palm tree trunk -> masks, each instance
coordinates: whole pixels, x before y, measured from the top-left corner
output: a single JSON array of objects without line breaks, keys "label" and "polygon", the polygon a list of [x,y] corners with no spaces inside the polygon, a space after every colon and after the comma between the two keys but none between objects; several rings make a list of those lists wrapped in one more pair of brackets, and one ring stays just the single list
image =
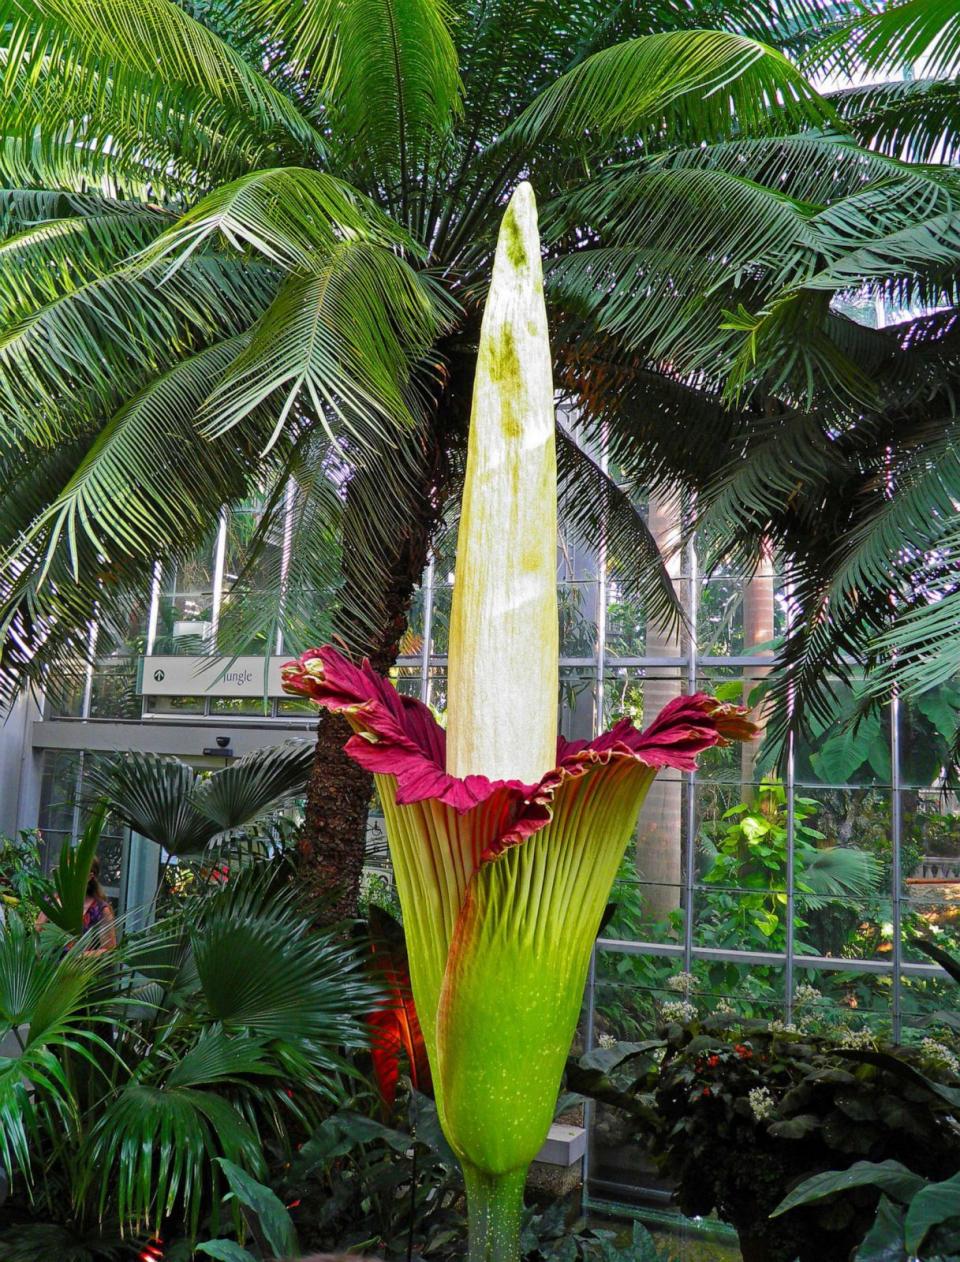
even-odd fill
[{"label": "palm tree trunk", "polygon": [[[343,525],[343,582],[336,640],[357,661],[368,658],[375,670],[385,676],[396,663],[414,592],[422,577],[433,532],[442,514],[444,478],[435,440],[413,452],[406,478],[399,479],[372,464],[354,473],[347,488]],[[317,923],[332,924],[356,914],[366,844],[367,816],[373,793],[373,779],[342,752],[351,730],[343,717],[325,713],[319,719],[314,765],[308,789],[304,826],[299,843],[299,873],[305,887],[317,901]],[[391,447],[383,457],[396,463],[402,457]]]},{"label": "palm tree trunk", "polygon": [[355,914],[362,870],[368,807],[373,788],[372,777],[344,754],[344,746],[351,733],[349,726],[342,716],[324,711],[319,717],[314,762],[308,787],[304,825],[298,848],[298,870],[304,893],[317,908],[318,923],[332,924]]}]

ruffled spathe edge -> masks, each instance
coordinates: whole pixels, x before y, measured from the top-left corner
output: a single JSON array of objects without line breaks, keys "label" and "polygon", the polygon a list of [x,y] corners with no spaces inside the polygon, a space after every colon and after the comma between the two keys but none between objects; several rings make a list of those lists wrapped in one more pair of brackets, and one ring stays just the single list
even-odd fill
[{"label": "ruffled spathe edge", "polygon": [[758,728],[746,718],[744,707],[723,703],[702,693],[681,696],[670,702],[643,732],[625,718],[595,740],[579,742],[558,741],[557,765],[532,786],[518,781],[492,781],[478,774],[459,779],[445,772],[446,734],[427,706],[415,698],[398,693],[391,683],[377,674],[366,660],[357,668],[330,645],[308,651],[282,667],[283,689],[346,717],[355,731],[344,748],[366,771],[395,777],[397,805],[436,800],[463,814],[497,794],[505,797],[503,817],[509,821],[482,853],[481,862],[488,861],[542,829],[551,820],[553,799],[564,781],[617,759],[630,759],[654,771],[667,767],[692,772],[698,754],[711,747],[754,738]]}]

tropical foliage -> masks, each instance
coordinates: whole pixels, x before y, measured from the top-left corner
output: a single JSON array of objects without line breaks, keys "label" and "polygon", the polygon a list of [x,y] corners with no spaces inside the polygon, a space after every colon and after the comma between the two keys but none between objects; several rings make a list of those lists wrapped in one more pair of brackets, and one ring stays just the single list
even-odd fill
[{"label": "tropical foliage", "polygon": [[352,1073],[343,1051],[366,1043],[362,1020],[377,992],[363,979],[359,954],[341,942],[314,932],[289,887],[280,893],[254,869],[139,934],[128,935],[114,953],[89,953],[82,938],[66,952],[63,933],[50,925],[39,935],[13,917],[0,933],[0,1017],[3,1033],[17,1042],[20,1054],[4,1062],[0,1081],[0,1154],[12,1185],[3,1220],[0,1256],[95,1256],[119,1250],[121,1236],[145,1238],[169,1230],[195,1240],[202,1225],[237,1224],[230,1202],[222,1209],[221,1198],[242,1177],[265,1178],[273,1165],[290,1159],[296,1135],[306,1136],[343,1097],[344,1074]]},{"label": "tropical foliage", "polygon": [[[13,678],[34,677],[46,661],[87,653],[85,624],[95,613],[107,632],[120,626],[156,558],[176,560],[198,543],[213,513],[265,481],[277,490],[251,555],[276,531],[288,475],[297,489],[296,544],[275,576],[296,649],[330,630],[316,595],[338,577],[332,539],[347,537],[338,630],[359,647],[377,646],[392,613],[389,575],[406,554],[418,578],[427,534],[456,487],[482,289],[504,192],[533,160],[542,199],[570,188],[588,155],[611,157],[628,135],[634,148],[722,141],[745,130],[772,136],[832,119],[834,114],[781,55],[754,41],[790,18],[798,45],[820,23],[816,7],[794,0],[726,6],[720,31],[697,30],[708,13],[683,16],[669,4],[632,14],[598,2],[579,9],[422,3],[299,6],[278,2],[182,7],[168,0],[99,5],[8,0],[4,17],[4,301],[2,309],[6,472],[12,491],[2,535],[6,551],[3,625],[16,630],[3,659]],[[566,440],[563,467],[631,538],[645,539],[628,499]],[[280,608],[245,609],[268,632]],[[659,573],[651,580],[663,612],[672,601]]]},{"label": "tropical foliage", "polygon": [[138,834],[162,846],[168,856],[193,856],[242,832],[279,809],[291,799],[303,795],[312,761],[312,749],[306,742],[287,741],[252,752],[219,770],[198,772],[180,759],[137,753],[118,755],[92,766],[87,779],[87,792],[105,801],[113,815]]},{"label": "tropical foliage", "polygon": [[865,1180],[838,1178],[823,1191],[847,1193],[824,1203],[786,1191],[806,1176],[841,1167],[850,1175],[863,1163],[906,1164],[933,1182],[953,1176],[958,1166],[957,1111],[960,1106],[960,1060],[941,1044],[915,1049],[893,1049],[849,1029],[818,1037],[800,1027],[743,1020],[731,1014],[686,1021],[665,1018],[658,1039],[597,1049],[569,1065],[567,1084],[617,1113],[630,1140],[647,1148],[676,1184],[679,1206],[689,1215],[706,1215],[715,1210],[738,1229],[745,1257],[778,1262],[847,1256],[870,1229],[879,1195]]},{"label": "tropical foliage", "polygon": [[[920,687],[954,669],[931,650],[951,624],[953,298],[957,135],[955,22],[939,0],[910,0],[871,18],[841,1],[830,20],[854,19],[824,43],[823,7],[811,0],[745,0],[723,5],[575,5],[388,3],[294,5],[283,1],[5,0],[0,354],[5,384],[0,452],[10,493],[0,527],[4,680],[11,686],[130,638],[156,561],[185,563],[222,507],[263,493],[266,511],[243,549],[217,635],[223,648],[302,649],[332,635],[388,666],[431,538],[458,493],[482,299],[500,210],[517,177],[529,174],[545,207],[547,273],[558,385],[580,419],[558,431],[559,470],[570,521],[590,540],[606,534],[610,567],[656,619],[679,618],[678,601],[636,505],[639,488],[660,485],[697,491],[698,524],[720,560],[749,569],[771,541],[790,564],[798,615],[782,654],[772,735],[806,719],[832,722],[832,678],[894,646],[881,638],[895,620],[905,680]],[[781,49],[820,72],[840,73],[852,57],[880,80],[906,56],[925,59],[927,78],[817,94]],[[869,326],[875,303],[893,304],[904,316],[883,330]],[[593,456],[602,437],[613,476]]]}]

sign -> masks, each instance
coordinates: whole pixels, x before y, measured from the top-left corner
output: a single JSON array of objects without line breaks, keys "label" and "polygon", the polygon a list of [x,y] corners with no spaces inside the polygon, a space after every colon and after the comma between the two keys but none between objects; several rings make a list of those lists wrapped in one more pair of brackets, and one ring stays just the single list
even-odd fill
[{"label": "sign", "polygon": [[[292,659],[288,656],[276,656],[266,659],[261,656],[245,656],[233,658],[202,656],[146,656],[141,659],[137,693],[157,696],[187,696],[263,698],[265,692],[268,697],[283,697],[280,671],[283,664]],[[265,669],[267,688],[263,688]]]}]

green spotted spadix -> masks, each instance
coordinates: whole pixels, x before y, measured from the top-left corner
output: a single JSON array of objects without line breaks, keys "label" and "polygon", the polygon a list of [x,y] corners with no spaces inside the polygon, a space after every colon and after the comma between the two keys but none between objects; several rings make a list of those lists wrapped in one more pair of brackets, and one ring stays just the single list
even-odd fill
[{"label": "green spotted spadix", "polygon": [[557,490],[554,395],[535,199],[530,184],[520,184],[503,218],[482,326],[476,371],[449,640],[447,771],[460,778],[473,774],[535,783],[556,757],[558,672],[557,537]]},{"label": "green spotted spadix", "polygon": [[470,1262],[517,1262],[524,1179],[548,1132],[578,1017],[591,950],[615,875],[649,785],[663,766],[690,772],[703,749],[753,735],[741,709],[699,694],[677,698],[641,733],[627,719],[589,743],[557,738],[556,479],[551,365],[533,192],[522,184],[511,199],[500,233],[480,343],[459,539],[449,654],[448,736],[421,702],[399,694],[365,662],[355,666],[328,645],[284,666],[284,686],[346,716],[354,731],[346,750],[375,777],[383,808],[407,942],[412,988],[432,1073],[442,1127],[463,1168],[468,1194]]}]

